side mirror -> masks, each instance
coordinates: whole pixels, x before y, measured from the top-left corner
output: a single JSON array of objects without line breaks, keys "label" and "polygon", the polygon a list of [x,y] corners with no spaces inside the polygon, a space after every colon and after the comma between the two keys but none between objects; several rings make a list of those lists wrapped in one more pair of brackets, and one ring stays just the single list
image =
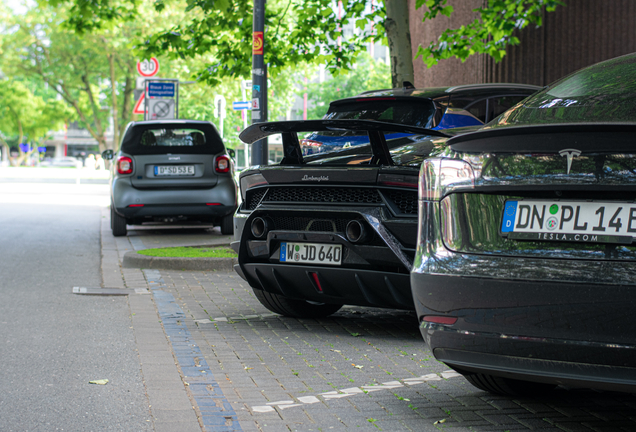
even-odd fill
[{"label": "side mirror", "polygon": [[227,151],[230,157],[234,159],[235,159],[236,153],[234,149],[227,149]]},{"label": "side mirror", "polygon": [[102,152],[102,158],[106,160],[112,160],[114,156],[114,151],[111,149],[109,149]]}]

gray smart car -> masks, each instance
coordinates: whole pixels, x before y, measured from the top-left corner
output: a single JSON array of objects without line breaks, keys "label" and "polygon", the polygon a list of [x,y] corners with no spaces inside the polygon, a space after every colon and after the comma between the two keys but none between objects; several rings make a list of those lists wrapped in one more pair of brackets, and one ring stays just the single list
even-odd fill
[{"label": "gray smart car", "polygon": [[233,163],[214,125],[210,122],[189,120],[131,122],[127,127],[117,153],[107,149],[103,154],[104,159],[113,160],[110,184],[111,206],[111,226],[114,237],[127,235],[127,224],[141,224],[147,222],[176,222],[195,221],[219,225],[223,234],[231,234],[233,230],[233,214],[237,207],[237,188],[233,176]]}]

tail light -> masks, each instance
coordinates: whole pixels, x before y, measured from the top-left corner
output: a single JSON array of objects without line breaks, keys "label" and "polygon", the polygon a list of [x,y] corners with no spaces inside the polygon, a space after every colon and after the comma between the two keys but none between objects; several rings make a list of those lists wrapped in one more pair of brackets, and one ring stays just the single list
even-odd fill
[{"label": "tail light", "polygon": [[475,185],[475,173],[471,165],[467,162],[463,160],[446,158],[431,158],[424,161],[420,173],[419,196],[419,200],[441,200],[449,191],[457,189],[474,189]]},{"label": "tail light", "polygon": [[131,158],[124,156],[118,158],[117,163],[117,172],[120,174],[131,174],[133,171],[133,162]]},{"label": "tail light", "polygon": [[415,176],[410,176],[398,174],[378,174],[378,185],[389,186],[401,187],[412,188],[418,188],[418,178]]},{"label": "tail light", "polygon": [[243,201],[247,200],[246,199],[246,191],[251,188],[254,187],[268,184],[268,183],[262,174],[254,174],[245,176],[240,179],[240,189]]},{"label": "tail light", "polygon": [[216,157],[215,164],[215,169],[217,173],[227,173],[230,171],[231,167],[231,163],[229,157],[224,155],[223,155]]}]

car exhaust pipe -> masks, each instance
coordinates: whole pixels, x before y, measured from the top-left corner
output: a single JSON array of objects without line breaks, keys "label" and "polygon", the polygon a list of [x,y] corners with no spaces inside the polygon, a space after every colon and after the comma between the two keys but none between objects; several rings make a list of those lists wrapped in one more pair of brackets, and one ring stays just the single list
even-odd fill
[{"label": "car exhaust pipe", "polygon": [[357,220],[353,220],[347,223],[345,235],[348,240],[352,243],[363,243],[367,241],[370,236],[370,234],[363,223]]},{"label": "car exhaust pipe", "polygon": [[258,239],[261,239],[265,238],[272,227],[272,224],[266,219],[261,217],[257,217],[252,220],[251,225],[251,232],[254,237]]}]

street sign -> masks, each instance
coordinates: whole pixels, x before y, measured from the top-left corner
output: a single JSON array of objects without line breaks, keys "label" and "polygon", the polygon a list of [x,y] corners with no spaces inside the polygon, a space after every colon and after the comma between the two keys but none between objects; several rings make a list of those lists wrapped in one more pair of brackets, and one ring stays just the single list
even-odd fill
[{"label": "street sign", "polygon": [[136,103],[133,110],[133,114],[145,114],[145,109],[144,111],[145,103],[145,95],[143,92],[140,97]]},{"label": "street sign", "polygon": [[149,60],[145,60],[137,62],[137,70],[140,75],[144,77],[151,77],[157,74],[159,70],[159,63],[157,59],[153,57]]},{"label": "street sign", "polygon": [[153,98],[157,97],[164,98],[175,98],[175,90],[176,86],[174,82],[150,82],[148,84],[147,93],[149,97]]},{"label": "street sign", "polygon": [[233,110],[250,110],[251,108],[252,102],[250,101],[233,101],[232,106]]},{"label": "street sign", "polygon": [[166,120],[175,118],[175,99],[148,99],[148,112],[150,120]]}]

